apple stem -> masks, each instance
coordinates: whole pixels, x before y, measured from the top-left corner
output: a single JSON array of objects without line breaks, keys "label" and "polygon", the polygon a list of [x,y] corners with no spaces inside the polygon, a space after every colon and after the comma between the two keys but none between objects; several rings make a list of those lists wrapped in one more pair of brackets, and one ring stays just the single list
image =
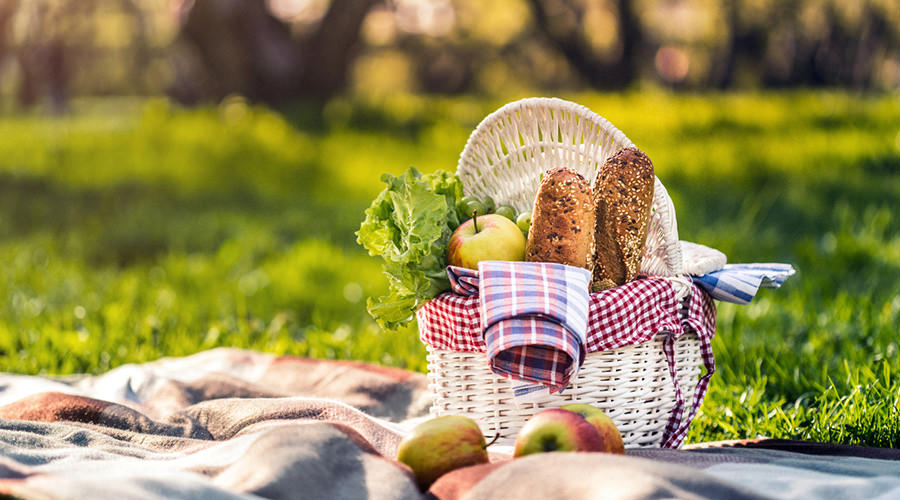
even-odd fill
[{"label": "apple stem", "polygon": [[499,438],[500,436],[500,432],[498,431],[490,442],[485,445],[484,448],[485,449],[490,446],[494,444]]},{"label": "apple stem", "polygon": [[480,232],[479,231],[477,224],[477,217],[478,213],[476,208],[474,211],[473,209],[473,225],[476,233]]}]

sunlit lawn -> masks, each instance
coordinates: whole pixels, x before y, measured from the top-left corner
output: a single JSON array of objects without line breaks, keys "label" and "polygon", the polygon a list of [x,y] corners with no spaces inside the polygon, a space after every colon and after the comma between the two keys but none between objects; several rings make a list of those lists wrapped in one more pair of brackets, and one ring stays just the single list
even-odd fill
[{"label": "sunlit lawn", "polygon": [[[29,116],[0,117],[0,355],[0,370],[31,374],[98,373],[120,364],[188,354],[219,345],[319,357],[360,359],[424,371],[425,358],[414,328],[381,333],[365,313],[365,298],[385,290],[378,263],[364,254],[353,237],[368,202],[381,188],[377,177],[384,171],[452,169],[468,134],[481,118],[504,102],[472,98],[428,99],[398,96],[384,103],[335,100],[321,111],[303,104],[281,114],[232,102],[217,108],[183,111],[162,102],[108,101],[78,103],[75,114],[61,119]],[[900,219],[894,216],[900,199],[900,98],[860,97],[837,93],[687,95],[634,93],[625,95],[569,95],[612,121],[651,156],[677,207],[681,237],[725,250],[731,262],[791,262],[800,272],[779,291],[766,291],[750,306],[720,305],[715,350],[718,368],[707,401],[690,434],[691,441],[758,436],[789,437],[900,447]]]}]

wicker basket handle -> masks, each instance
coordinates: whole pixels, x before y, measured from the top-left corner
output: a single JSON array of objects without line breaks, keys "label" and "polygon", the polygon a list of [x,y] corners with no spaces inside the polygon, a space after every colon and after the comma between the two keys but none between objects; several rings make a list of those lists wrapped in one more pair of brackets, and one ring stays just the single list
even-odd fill
[{"label": "wicker basket handle", "polygon": [[[608,121],[584,106],[556,98],[527,98],[507,104],[484,118],[471,134],[459,159],[457,173],[463,184],[464,193],[480,197],[490,196],[498,204],[512,205],[517,211],[531,210],[536,195],[542,173],[551,168],[563,166],[579,172],[592,182],[606,159],[623,147],[633,146],[632,142]],[[646,245],[641,267],[642,272],[659,276],[681,277],[683,265],[674,206],[664,186],[657,177]]]}]

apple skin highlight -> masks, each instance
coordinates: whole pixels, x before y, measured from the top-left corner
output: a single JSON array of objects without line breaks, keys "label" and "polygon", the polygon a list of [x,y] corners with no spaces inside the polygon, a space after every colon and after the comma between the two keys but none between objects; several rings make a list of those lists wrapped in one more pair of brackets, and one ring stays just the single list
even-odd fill
[{"label": "apple skin highlight", "polygon": [[518,457],[536,453],[559,451],[577,451],[584,452],[603,451],[603,442],[597,430],[583,417],[578,413],[557,408],[553,408],[540,411],[530,418],[517,435],[515,443],[514,456]]},{"label": "apple skin highlight", "polygon": [[591,424],[595,427],[603,443],[602,451],[615,454],[625,454],[625,448],[623,439],[620,432],[611,418],[601,410],[595,407],[585,403],[573,403],[561,407],[561,409],[572,411],[581,415]]},{"label": "apple skin highlight", "polygon": [[431,419],[416,426],[411,433],[402,440],[398,448],[398,460],[412,469],[421,490],[425,491],[433,482],[446,473],[456,469],[472,465],[488,463],[489,459],[486,449],[486,442],[481,430],[475,422],[467,417],[448,415]]}]

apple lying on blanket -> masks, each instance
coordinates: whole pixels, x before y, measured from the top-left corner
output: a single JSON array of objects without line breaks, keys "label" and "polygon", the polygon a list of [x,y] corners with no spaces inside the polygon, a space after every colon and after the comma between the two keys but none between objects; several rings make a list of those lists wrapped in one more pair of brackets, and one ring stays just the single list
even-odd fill
[{"label": "apple lying on blanket", "polygon": [[524,236],[516,224],[506,217],[496,214],[480,215],[476,212],[472,218],[462,223],[451,235],[447,250],[447,260],[450,265],[472,269],[478,269],[478,262],[485,260],[514,261],[520,261],[524,259],[526,241]]},{"label": "apple lying on blanket", "polygon": [[604,451],[604,443],[596,428],[581,415],[575,412],[559,408],[544,409],[531,417],[519,432],[515,440],[514,457],[520,457],[536,453],[560,451],[574,451],[585,452]]},{"label": "apple lying on blanket", "polygon": [[584,417],[587,422],[593,425],[598,432],[603,443],[601,451],[616,454],[624,454],[625,450],[624,443],[621,434],[612,419],[601,410],[588,404],[582,403],[575,403],[561,406],[562,409],[577,413]]},{"label": "apple lying on blanket", "polygon": [[424,491],[442,475],[456,469],[472,465],[488,463],[485,438],[476,422],[464,416],[447,415],[428,420],[419,424],[399,443],[397,459],[412,469],[419,487]]}]

